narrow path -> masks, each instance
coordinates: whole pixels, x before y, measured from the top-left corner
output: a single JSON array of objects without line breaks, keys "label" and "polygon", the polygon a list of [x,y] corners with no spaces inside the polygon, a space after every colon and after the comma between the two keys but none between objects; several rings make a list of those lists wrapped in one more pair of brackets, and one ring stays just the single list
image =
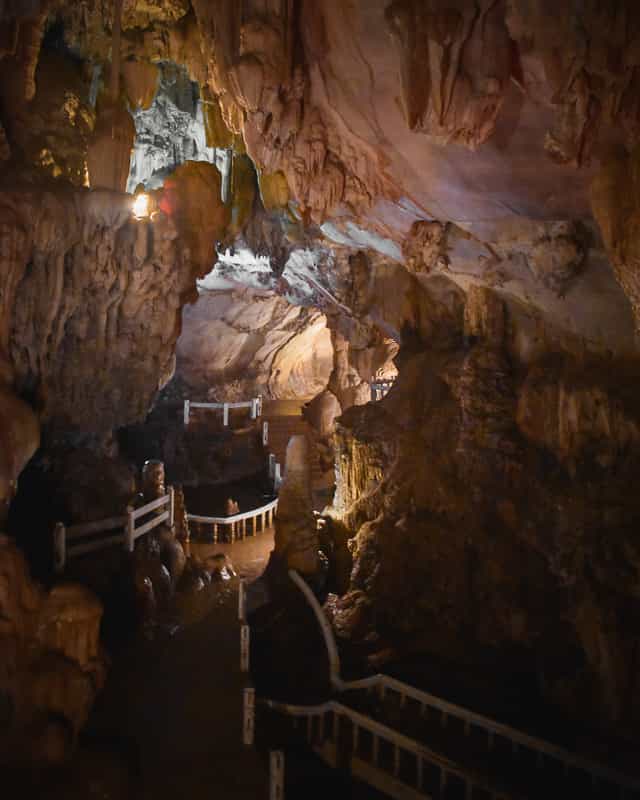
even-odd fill
[{"label": "narrow path", "polygon": [[[88,735],[98,741],[125,741],[136,754],[139,775],[134,797],[157,800],[196,797],[261,800],[268,798],[268,765],[255,750],[242,745],[242,690],[246,681],[239,668],[238,578],[183,598],[179,608],[185,624],[173,635],[150,642],[137,642],[131,650],[118,658],[90,721]],[[208,545],[192,544],[192,551],[203,558],[217,552],[226,552],[240,576],[251,580],[261,573],[273,545],[272,530],[262,535],[231,544]]]}]

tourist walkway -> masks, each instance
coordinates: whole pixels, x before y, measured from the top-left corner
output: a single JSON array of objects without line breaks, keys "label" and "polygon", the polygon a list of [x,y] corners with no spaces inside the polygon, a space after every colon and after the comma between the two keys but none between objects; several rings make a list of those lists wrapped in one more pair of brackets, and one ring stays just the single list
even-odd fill
[{"label": "tourist walkway", "polygon": [[182,596],[176,619],[183,622],[172,634],[166,630],[148,642],[139,635],[127,650],[118,654],[93,711],[76,757],[63,774],[48,784],[47,800],[100,798],[104,800],[174,800],[181,798],[218,798],[228,800],[269,800],[268,759],[242,744],[242,692],[246,677],[240,671],[238,604],[239,578],[253,580],[262,572],[273,546],[273,530],[232,544],[192,544],[192,552],[202,558],[225,551],[240,577],[215,584],[200,592]]}]

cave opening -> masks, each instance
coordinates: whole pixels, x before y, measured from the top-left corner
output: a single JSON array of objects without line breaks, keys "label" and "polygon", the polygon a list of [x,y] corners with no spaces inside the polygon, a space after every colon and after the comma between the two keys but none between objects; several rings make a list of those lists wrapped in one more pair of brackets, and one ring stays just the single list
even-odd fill
[{"label": "cave opening", "polygon": [[631,490],[640,473],[637,241],[639,224],[637,2],[541,2],[265,0],[3,0],[0,7],[0,738],[1,787],[14,783],[26,798],[173,797],[215,790],[223,797],[327,797],[537,798],[543,796],[640,797],[637,750],[640,727],[640,498]]}]

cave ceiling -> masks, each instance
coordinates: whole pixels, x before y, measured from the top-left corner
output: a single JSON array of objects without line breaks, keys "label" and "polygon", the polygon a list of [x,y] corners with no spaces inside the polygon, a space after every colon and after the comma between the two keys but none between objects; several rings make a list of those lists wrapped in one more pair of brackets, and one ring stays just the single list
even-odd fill
[{"label": "cave ceiling", "polygon": [[[391,283],[402,297],[414,287],[438,295],[444,282],[467,292],[472,285],[486,285],[503,296],[526,328],[539,326],[615,353],[635,354],[640,295],[633,235],[637,216],[635,153],[639,122],[640,10],[629,0],[608,3],[537,0],[393,0],[242,0],[85,0],[76,4],[47,0],[18,3],[7,0],[0,7],[0,55],[3,67],[0,146],[7,186],[49,178],[58,183],[132,190],[139,180],[155,190],[178,164],[191,159],[215,162],[229,182],[230,221],[215,244],[221,258],[211,260],[208,287],[234,283],[275,290],[294,302],[328,307],[338,314],[367,316],[398,339],[405,317],[391,309],[386,294]],[[354,273],[353,256],[365,252],[367,280]],[[120,8],[121,37],[114,69],[114,19]],[[111,137],[114,150],[106,160],[99,137]]]}]

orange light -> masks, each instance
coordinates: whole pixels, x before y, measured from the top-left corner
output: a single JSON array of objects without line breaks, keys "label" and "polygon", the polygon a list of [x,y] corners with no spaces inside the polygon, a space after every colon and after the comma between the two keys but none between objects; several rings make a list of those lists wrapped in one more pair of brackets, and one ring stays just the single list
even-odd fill
[{"label": "orange light", "polygon": [[136,219],[140,220],[148,218],[150,215],[150,198],[148,194],[144,193],[139,193],[135,198],[132,210]]}]

